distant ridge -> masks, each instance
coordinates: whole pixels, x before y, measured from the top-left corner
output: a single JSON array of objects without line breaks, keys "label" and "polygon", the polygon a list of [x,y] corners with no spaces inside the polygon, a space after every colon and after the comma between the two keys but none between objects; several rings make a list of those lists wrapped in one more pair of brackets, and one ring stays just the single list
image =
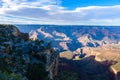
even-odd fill
[{"label": "distant ridge", "polygon": [[[53,43],[53,47],[59,48],[60,50],[64,50],[63,46],[60,46],[61,42],[65,42],[64,45],[66,45],[70,51],[75,51],[77,48],[86,46],[91,47],[95,47],[99,45],[100,46],[104,44],[105,45],[115,43],[113,44],[118,44],[120,41],[120,27],[118,26],[98,26],[86,25],[88,26],[84,25],[40,25],[36,24],[32,25],[25,24],[27,25],[16,25],[20,30],[20,31],[29,33],[29,32],[33,31],[37,33],[38,34],[37,37],[39,39],[41,39],[52,42]],[[58,32],[57,33],[66,35],[66,37],[58,36],[55,34],[53,34],[54,31]],[[49,35],[53,36],[51,38],[47,36]],[[41,32],[37,31],[40,29],[41,29]],[[83,41],[85,40],[85,36],[87,41]],[[47,37],[45,37],[46,35]],[[67,39],[69,40],[66,40]]]}]

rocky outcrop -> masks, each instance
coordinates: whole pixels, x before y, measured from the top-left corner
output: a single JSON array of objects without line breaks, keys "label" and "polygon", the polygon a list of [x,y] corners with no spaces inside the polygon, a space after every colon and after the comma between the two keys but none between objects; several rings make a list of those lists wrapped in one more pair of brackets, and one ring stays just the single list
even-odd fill
[{"label": "rocky outcrop", "polygon": [[46,54],[47,60],[46,67],[46,71],[50,73],[48,75],[50,79],[52,79],[57,75],[58,71],[58,65],[59,57],[57,53],[56,52],[52,52],[52,53],[49,51],[47,51],[47,56]]},{"label": "rocky outcrop", "polygon": [[29,40],[29,37],[28,33],[23,33],[18,30],[18,28],[13,25],[0,24],[0,36],[3,36],[7,38],[16,38],[16,37],[26,41]]},{"label": "rocky outcrop", "polygon": [[[18,30],[17,27],[16,27],[12,25],[0,25],[0,63],[1,67],[0,68],[0,72],[4,73],[4,72],[12,74],[14,73],[18,75],[19,74],[22,79],[23,80],[40,80],[53,79],[54,76],[57,75],[58,58],[58,54],[57,51],[52,48],[50,44],[45,42],[41,40],[34,40],[36,41],[29,40],[29,37],[27,33],[23,33]],[[3,80],[5,80],[4,78]],[[19,80],[18,78],[17,80]]]},{"label": "rocky outcrop", "polygon": [[29,39],[33,40],[37,40],[38,38],[38,33],[35,31],[31,30],[29,33]]}]

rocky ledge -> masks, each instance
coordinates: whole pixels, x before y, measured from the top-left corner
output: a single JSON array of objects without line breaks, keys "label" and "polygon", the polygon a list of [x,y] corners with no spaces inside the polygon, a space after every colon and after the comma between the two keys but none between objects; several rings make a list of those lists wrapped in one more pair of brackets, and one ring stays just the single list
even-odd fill
[{"label": "rocky ledge", "polygon": [[[0,76],[1,74],[0,79],[3,80],[37,80],[44,80],[53,79],[53,78],[57,73],[58,56],[56,51],[52,48],[50,43],[47,43],[42,40],[38,40],[32,41],[34,40],[29,40],[29,37],[27,33],[23,33],[18,30],[17,27],[16,27],[12,25],[8,25],[0,24],[0,66]],[[56,56],[53,56],[54,55]]]}]

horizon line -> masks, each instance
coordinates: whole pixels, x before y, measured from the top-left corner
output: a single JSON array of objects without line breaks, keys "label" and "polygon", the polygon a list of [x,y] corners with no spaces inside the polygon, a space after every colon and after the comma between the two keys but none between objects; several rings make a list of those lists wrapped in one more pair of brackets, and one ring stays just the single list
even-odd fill
[{"label": "horizon line", "polygon": [[[44,25],[57,26],[94,26],[98,27],[102,26],[107,27],[107,26],[110,27],[114,26],[112,27],[120,27],[120,25],[103,25],[97,24],[99,25],[93,24],[33,24],[35,23],[30,24],[26,24],[22,23],[24,24],[19,24],[15,23],[15,24],[6,23],[2,23],[4,25]],[[1,25],[1,22],[0,24]]]}]

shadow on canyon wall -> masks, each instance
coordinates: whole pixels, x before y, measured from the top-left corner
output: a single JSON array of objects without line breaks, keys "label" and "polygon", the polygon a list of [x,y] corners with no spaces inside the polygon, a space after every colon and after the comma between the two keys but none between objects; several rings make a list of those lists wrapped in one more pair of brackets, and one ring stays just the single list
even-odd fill
[{"label": "shadow on canyon wall", "polygon": [[116,74],[117,79],[115,80],[120,80],[120,72],[117,72],[117,76]]},{"label": "shadow on canyon wall", "polygon": [[[77,74],[79,78],[79,80],[115,80],[115,76],[116,76],[113,71],[110,67],[113,63],[116,63],[116,61],[108,61],[108,60],[101,62],[95,60],[95,56],[88,56],[90,57],[86,57],[80,60],[69,60],[65,58],[60,58],[59,65],[59,71],[63,70],[64,71],[72,72],[77,73]],[[118,73],[119,75],[120,73],[120,72]]]}]

